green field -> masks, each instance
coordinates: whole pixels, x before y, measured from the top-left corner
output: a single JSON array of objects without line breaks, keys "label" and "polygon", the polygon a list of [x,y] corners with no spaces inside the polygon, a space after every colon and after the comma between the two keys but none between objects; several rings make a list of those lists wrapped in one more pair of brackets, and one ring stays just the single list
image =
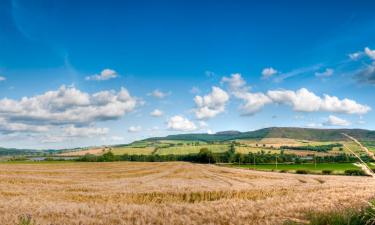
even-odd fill
[{"label": "green field", "polygon": [[193,146],[191,145],[177,146],[165,148],[159,148],[156,152],[155,154],[163,155],[167,155],[171,154],[180,155],[190,154],[199,153],[199,152],[202,148],[206,148],[214,153],[216,153],[228,151],[229,147],[229,145],[225,144],[211,144],[213,145],[208,144],[207,145],[203,145]]},{"label": "green field", "polygon": [[111,149],[111,152],[116,155],[122,155],[126,154],[131,155],[150,155],[154,150],[154,148],[152,147],[142,147],[144,148],[136,147],[118,147]]},{"label": "green field", "polygon": [[356,166],[351,163],[320,163],[316,164],[278,164],[276,169],[276,164],[270,164],[248,165],[238,165],[234,164],[230,166],[234,167],[260,170],[265,171],[277,171],[294,172],[298,170],[304,170],[319,174],[320,173],[324,170],[330,170],[335,174],[343,174],[345,170],[352,170],[350,169],[360,170],[360,168]]}]

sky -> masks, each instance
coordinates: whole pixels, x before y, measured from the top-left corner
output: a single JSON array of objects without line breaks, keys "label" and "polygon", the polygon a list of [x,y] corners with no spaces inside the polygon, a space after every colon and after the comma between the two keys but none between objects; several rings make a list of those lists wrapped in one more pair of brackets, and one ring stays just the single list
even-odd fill
[{"label": "sky", "polygon": [[231,0],[181,1],[156,1],[14,0],[0,0],[0,146],[7,147],[45,149],[120,144],[149,137],[183,133],[212,133],[228,130],[249,131],[267,127],[356,128],[375,130],[375,26],[374,1],[242,1]]}]

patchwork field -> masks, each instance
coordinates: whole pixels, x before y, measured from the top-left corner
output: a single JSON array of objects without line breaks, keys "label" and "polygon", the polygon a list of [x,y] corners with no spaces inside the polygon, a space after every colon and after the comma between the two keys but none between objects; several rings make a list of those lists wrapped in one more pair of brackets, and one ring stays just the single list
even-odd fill
[{"label": "patchwork field", "polygon": [[301,175],[255,171],[206,165],[174,162],[170,163],[131,163],[125,162],[103,163],[58,163],[0,163],[0,224],[17,224],[21,215],[30,215],[35,224],[250,224],[282,224],[285,220],[304,221],[306,213],[312,210],[327,211],[366,205],[367,200],[375,197],[374,178],[363,177]]}]

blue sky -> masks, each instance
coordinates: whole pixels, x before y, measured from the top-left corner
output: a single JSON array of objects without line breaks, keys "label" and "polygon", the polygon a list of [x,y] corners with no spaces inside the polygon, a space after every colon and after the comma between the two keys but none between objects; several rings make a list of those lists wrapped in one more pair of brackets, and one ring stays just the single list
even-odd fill
[{"label": "blue sky", "polygon": [[335,128],[339,127],[375,129],[375,16],[373,12],[374,1],[140,1],[88,1],[2,0],[0,4],[0,146],[32,148],[59,148],[124,143],[147,137],[190,132],[215,132],[225,130],[247,131],[272,126],[291,126],[325,128]]}]

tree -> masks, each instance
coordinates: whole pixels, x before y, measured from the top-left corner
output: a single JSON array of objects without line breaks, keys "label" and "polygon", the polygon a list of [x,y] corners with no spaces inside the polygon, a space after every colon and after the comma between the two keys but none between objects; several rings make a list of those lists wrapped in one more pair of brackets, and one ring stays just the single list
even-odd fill
[{"label": "tree", "polygon": [[210,151],[206,148],[202,148],[201,150],[200,148],[200,151],[197,156],[197,161],[201,163],[215,163],[215,159],[212,152]]}]

